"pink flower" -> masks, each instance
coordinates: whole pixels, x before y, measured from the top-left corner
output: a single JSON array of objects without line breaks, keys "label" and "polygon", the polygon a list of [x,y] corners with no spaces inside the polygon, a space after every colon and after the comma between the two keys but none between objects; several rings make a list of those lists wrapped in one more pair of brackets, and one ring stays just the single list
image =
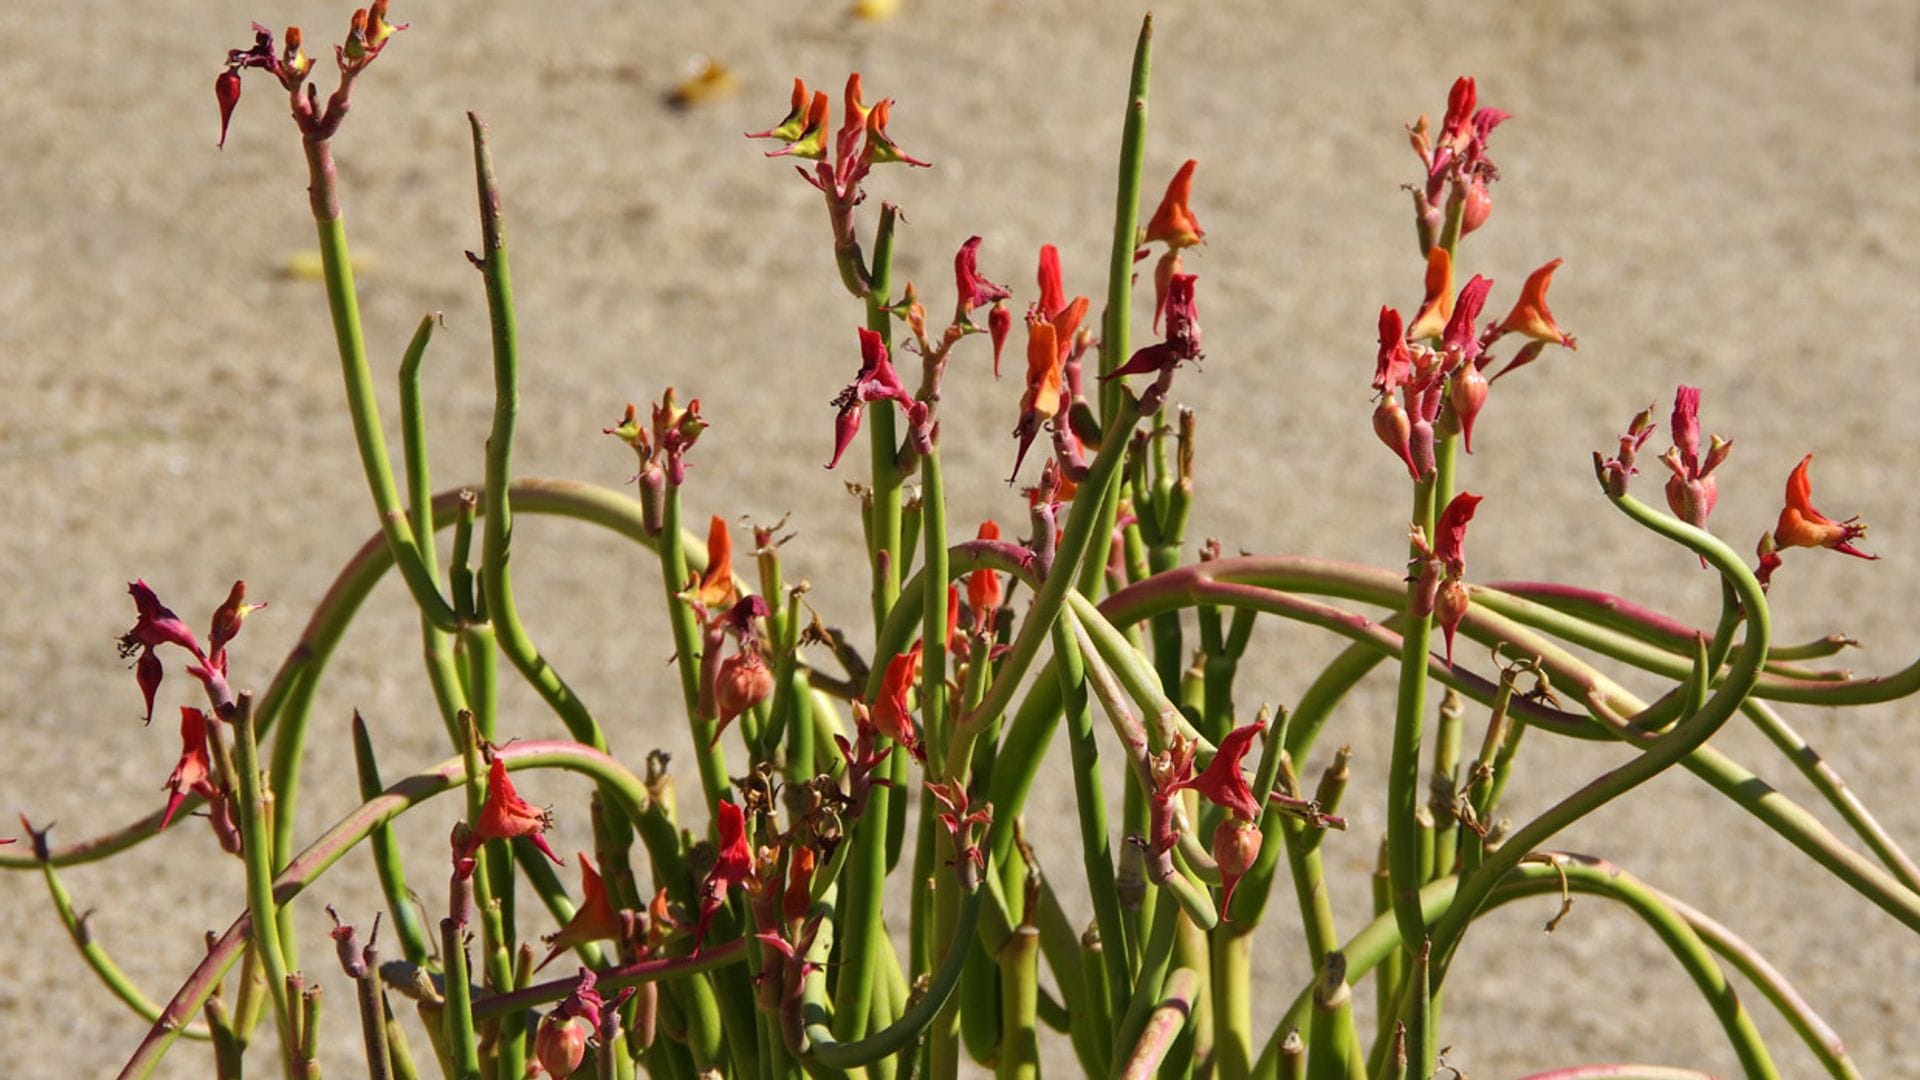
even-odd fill
[{"label": "pink flower", "polygon": [[471,830],[461,858],[471,858],[474,851],[485,841],[526,837],[555,864],[565,865],[554,852],[542,834],[553,825],[550,811],[533,806],[520,797],[511,782],[503,759],[495,756],[490,766],[486,798],[480,815]]},{"label": "pink flower", "polygon": [[182,706],[181,711],[181,729],[182,752],[165,785],[171,792],[158,832],[166,829],[181,804],[189,794],[197,794],[209,800],[217,800],[222,793],[213,782],[206,728],[208,717],[198,708]]},{"label": "pink flower", "polygon": [[891,400],[901,405],[911,419],[916,412],[924,413],[925,406],[917,402],[904,386],[891,363],[886,345],[878,333],[861,326],[858,330],[862,364],[855,378],[832,402],[837,408],[834,453],[826,467],[830,470],[837,465],[857,433],[865,406],[876,401]]}]

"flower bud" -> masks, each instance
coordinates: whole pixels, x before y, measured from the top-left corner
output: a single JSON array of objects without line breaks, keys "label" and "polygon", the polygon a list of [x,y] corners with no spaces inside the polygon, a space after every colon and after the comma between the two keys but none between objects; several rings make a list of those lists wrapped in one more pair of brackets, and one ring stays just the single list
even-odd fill
[{"label": "flower bud", "polygon": [[1263,837],[1257,824],[1229,815],[1221,821],[1214,831],[1212,853],[1220,869],[1223,885],[1221,907],[1223,914],[1229,910],[1233,891],[1239,880],[1254,864],[1261,849]]},{"label": "flower bud", "polygon": [[1435,601],[1433,616],[1444,636],[1446,661],[1451,668],[1455,633],[1469,606],[1469,596],[1467,588],[1457,577],[1449,577],[1439,588]]},{"label": "flower bud", "polygon": [[773,692],[774,676],[757,651],[745,650],[729,656],[720,663],[714,687],[714,696],[719,715],[719,722],[723,725],[741,713],[753,708],[766,700]]},{"label": "flower bud", "polygon": [[1382,398],[1372,417],[1374,431],[1381,441],[1405,463],[1412,477],[1417,480],[1420,473],[1410,450],[1411,422],[1396,398],[1390,395]]},{"label": "flower bud", "polygon": [[548,1013],[541,1021],[535,1039],[535,1056],[547,1073],[558,1080],[570,1076],[584,1061],[588,1033],[585,1026],[570,1017],[563,1018],[556,1011]]},{"label": "flower bud", "polygon": [[1462,235],[1470,233],[1482,226],[1490,215],[1492,207],[1489,188],[1484,177],[1476,175],[1468,185],[1465,195],[1462,218]]},{"label": "flower bud", "polygon": [[1475,418],[1483,406],[1489,391],[1489,383],[1475,364],[1470,361],[1462,366],[1450,385],[1449,400],[1459,424],[1466,452],[1471,453],[1471,437]]},{"label": "flower bud", "polygon": [[223,149],[231,116],[241,95],[241,76],[237,70],[229,69],[219,74],[216,79],[215,91],[221,119],[220,137],[217,145]]}]

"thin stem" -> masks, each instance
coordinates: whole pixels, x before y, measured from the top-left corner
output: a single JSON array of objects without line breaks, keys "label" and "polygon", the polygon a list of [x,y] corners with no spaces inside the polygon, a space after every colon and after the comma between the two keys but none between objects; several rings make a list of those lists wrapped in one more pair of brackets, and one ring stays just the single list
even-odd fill
[{"label": "thin stem", "polygon": [[[1388,776],[1387,815],[1388,864],[1394,911],[1405,942],[1415,948],[1427,933],[1419,911],[1418,894],[1421,884],[1417,811],[1420,787],[1420,758],[1432,622],[1431,611],[1423,608],[1421,583],[1416,580],[1408,582],[1402,629],[1401,666]],[[1433,480],[1423,480],[1415,484],[1412,522],[1422,535],[1430,537],[1435,505]],[[1413,557],[1423,557],[1416,546]]]},{"label": "thin stem", "polygon": [[269,830],[271,802],[263,787],[256,735],[252,722],[252,697],[243,691],[230,718],[234,735],[234,769],[237,786],[237,803],[250,918],[252,946],[261,963],[268,994],[275,1012],[285,1053],[290,1059],[298,1048],[291,1005],[286,996],[287,965],[281,949]]},{"label": "thin stem", "polygon": [[1159,1069],[1176,1037],[1186,1028],[1196,1006],[1202,979],[1192,968],[1180,967],[1167,977],[1161,994],[1148,1016],[1139,1037],[1124,1064],[1121,1075],[1128,1080],[1146,1080],[1159,1074]]}]

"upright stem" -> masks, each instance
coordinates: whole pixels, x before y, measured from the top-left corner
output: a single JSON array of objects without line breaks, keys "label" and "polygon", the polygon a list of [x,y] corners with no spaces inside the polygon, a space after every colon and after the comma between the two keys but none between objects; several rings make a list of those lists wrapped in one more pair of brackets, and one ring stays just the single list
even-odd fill
[{"label": "upright stem", "polygon": [[270,834],[271,800],[263,787],[257,741],[252,722],[252,696],[242,692],[230,717],[234,734],[234,770],[238,787],[239,812],[253,948],[264,973],[266,991],[273,1006],[287,1060],[291,1062],[299,1047],[286,990],[287,967],[281,948],[277,901],[275,896]]},{"label": "upright stem", "polygon": [[419,541],[410,527],[392,470],[366,350],[338,194],[337,172],[328,138],[308,138],[304,144],[309,166],[310,200],[316,224],[324,278],[351,420],[362,466],[387,543],[418,607],[435,625],[447,631],[456,628],[457,620],[451,607],[435,587],[419,552]]},{"label": "upright stem", "polygon": [[[1431,613],[1421,611],[1421,587],[1418,580],[1408,583],[1397,705],[1388,778],[1387,820],[1389,873],[1395,915],[1407,947],[1416,948],[1426,935],[1417,895],[1423,882],[1420,870],[1420,831],[1416,818],[1420,789],[1420,758],[1431,629]],[[1412,524],[1430,538],[1435,506],[1434,481],[1430,479],[1415,483]]]}]

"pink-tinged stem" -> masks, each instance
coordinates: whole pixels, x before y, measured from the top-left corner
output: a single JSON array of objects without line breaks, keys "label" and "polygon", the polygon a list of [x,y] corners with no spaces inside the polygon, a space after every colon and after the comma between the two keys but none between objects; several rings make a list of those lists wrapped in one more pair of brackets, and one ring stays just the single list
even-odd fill
[{"label": "pink-tinged stem", "polygon": [[[397,782],[344,816],[289,863],[273,883],[274,905],[284,906],[381,824],[465,781],[466,770],[461,758],[453,758]],[[123,1078],[147,1076],[240,955],[252,932],[252,922],[244,912],[214,943],[168,1004],[119,1074]],[[538,740],[518,742],[496,750],[509,769],[560,768],[589,775],[622,800],[630,816],[640,821],[652,803],[642,782],[611,756],[573,742]]]},{"label": "pink-tinged stem", "polygon": [[1154,1076],[1176,1037],[1186,1026],[1190,1018],[1200,983],[1199,976],[1192,968],[1181,967],[1168,976],[1160,999],[1149,1015],[1146,1024],[1127,1061],[1122,1075],[1128,1080],[1145,1080]]}]

